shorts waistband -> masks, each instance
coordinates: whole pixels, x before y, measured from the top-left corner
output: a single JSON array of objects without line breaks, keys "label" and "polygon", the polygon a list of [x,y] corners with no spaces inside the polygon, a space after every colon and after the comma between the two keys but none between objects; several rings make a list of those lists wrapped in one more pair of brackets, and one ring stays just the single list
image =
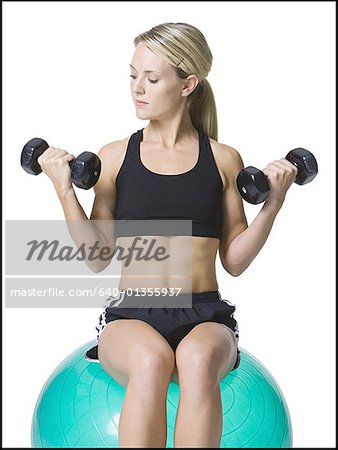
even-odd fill
[{"label": "shorts waistband", "polygon": [[179,299],[187,298],[191,298],[192,302],[193,303],[206,302],[210,302],[214,301],[221,300],[221,295],[218,289],[214,291],[210,291],[189,293],[181,293],[173,295],[172,298]]},{"label": "shorts waistband", "polygon": [[216,301],[221,299],[221,296],[219,290],[215,290],[217,291],[210,291],[194,293],[189,294],[192,296],[192,302],[194,303],[205,302],[209,302]]}]

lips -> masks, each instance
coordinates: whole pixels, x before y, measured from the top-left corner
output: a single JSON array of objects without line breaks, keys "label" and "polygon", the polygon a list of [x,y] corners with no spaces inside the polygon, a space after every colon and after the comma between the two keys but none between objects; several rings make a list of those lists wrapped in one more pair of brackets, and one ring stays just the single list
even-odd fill
[{"label": "lips", "polygon": [[136,100],[135,99],[135,103],[140,104],[149,104],[147,103],[142,101]]}]

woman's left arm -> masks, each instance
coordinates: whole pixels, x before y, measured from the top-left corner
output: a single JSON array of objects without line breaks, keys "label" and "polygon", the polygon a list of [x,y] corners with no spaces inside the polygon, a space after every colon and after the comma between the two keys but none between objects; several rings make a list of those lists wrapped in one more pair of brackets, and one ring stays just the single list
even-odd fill
[{"label": "woman's left arm", "polygon": [[243,167],[243,162],[238,152],[234,149],[224,146],[226,150],[223,167],[227,182],[223,194],[223,228],[219,251],[222,264],[225,269],[233,276],[238,276],[246,270],[262,248],[268,237],[275,219],[284,202],[286,193],[293,182],[297,173],[297,168],[291,163],[284,158],[270,163],[263,171],[267,178],[269,184],[270,190],[268,197],[260,211],[252,223],[248,227],[243,207],[243,201],[238,191],[236,180],[238,174]]}]

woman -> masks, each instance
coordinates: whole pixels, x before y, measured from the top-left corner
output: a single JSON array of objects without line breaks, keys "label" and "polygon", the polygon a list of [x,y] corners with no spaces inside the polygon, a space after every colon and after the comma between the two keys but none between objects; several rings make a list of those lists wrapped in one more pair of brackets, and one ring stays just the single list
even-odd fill
[{"label": "woman", "polygon": [[[50,147],[38,160],[42,168],[53,181],[69,225],[73,220],[88,224],[93,238],[114,249],[116,242],[111,237],[111,226],[99,229],[93,221],[110,224],[114,219],[186,219],[192,221],[191,308],[148,308],[113,308],[114,301],[119,302],[119,295],[101,314],[98,324],[98,345],[87,352],[87,359],[98,359],[105,371],[127,389],[119,423],[119,445],[129,447],[166,447],[166,395],[170,380],[180,384],[180,398],[175,427],[174,447],[219,447],[222,431],[222,410],[219,382],[240,363],[237,323],[233,316],[236,307],[220,297],[216,278],[215,259],[218,250],[224,270],[238,277],[251,263],[263,246],[297,172],[296,167],[285,159],[272,162],[263,170],[270,184],[270,194],[254,221],[248,226],[241,197],[236,186],[236,178],[243,166],[239,153],[234,149],[218,142],[216,107],[211,87],[206,79],[212,64],[212,55],[204,36],[196,27],[183,23],[163,23],[136,37],[134,54],[131,63],[131,91],[138,119],[149,120],[148,126],[125,139],[107,144],[98,152],[102,162],[101,176],[95,187],[95,200],[89,220],[74,194],[68,163],[75,157],[62,150]],[[173,286],[174,282],[164,268],[155,284],[159,287]],[[121,276],[120,291],[130,286],[131,265]],[[146,278],[131,286],[134,290],[145,285]],[[182,238],[173,236],[169,249],[175,249],[175,239]],[[109,262],[92,270],[101,271]],[[152,279],[148,287],[155,285]]]}]

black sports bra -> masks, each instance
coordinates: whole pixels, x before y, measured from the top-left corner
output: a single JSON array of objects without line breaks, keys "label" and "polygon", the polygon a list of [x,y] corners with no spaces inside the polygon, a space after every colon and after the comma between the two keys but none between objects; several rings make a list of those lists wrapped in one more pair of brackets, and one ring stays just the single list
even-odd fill
[{"label": "black sports bra", "polygon": [[143,128],[131,135],[124,159],[116,178],[116,205],[115,218],[116,222],[115,237],[126,236],[134,236],[133,227],[128,227],[128,221],[143,221],[147,220],[156,221],[182,220],[191,221],[190,232],[182,234],[195,236],[210,237],[221,239],[222,223],[222,201],[223,183],[215,161],[208,137],[199,128],[199,156],[196,165],[191,169],[183,173],[172,175],[155,173],[144,166],[140,156],[140,144],[143,139]]}]

